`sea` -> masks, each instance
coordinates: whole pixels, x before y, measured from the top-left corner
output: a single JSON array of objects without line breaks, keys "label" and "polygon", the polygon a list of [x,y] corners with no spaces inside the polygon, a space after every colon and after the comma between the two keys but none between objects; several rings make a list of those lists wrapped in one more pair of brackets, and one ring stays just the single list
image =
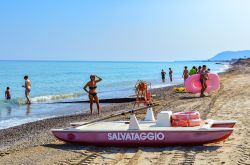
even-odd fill
[{"label": "sea", "polygon": [[[127,97],[135,94],[135,85],[138,80],[144,80],[150,83],[150,88],[157,88],[180,84],[183,84],[182,74],[184,66],[188,66],[189,70],[193,66],[207,65],[211,70],[211,72],[217,73],[222,72],[229,68],[229,63],[217,63],[206,61],[188,61],[166,62],[134,62],[92,61],[0,61],[0,129],[3,129],[43,119],[61,116],[77,114],[89,111],[89,107],[88,103],[74,104],[67,103],[63,104],[57,102],[68,101],[79,101],[88,99],[87,93],[83,91],[83,86],[90,80],[89,76],[93,74],[97,75],[103,79],[98,85],[97,89],[99,98],[112,98]],[[24,87],[22,87],[24,84],[24,75],[28,75],[32,84],[31,95],[32,105],[25,105]],[[4,94],[5,94],[6,87],[10,87],[11,95],[12,99],[9,101],[5,100]],[[169,82],[168,68],[172,68],[173,72],[173,82]],[[166,81],[163,83],[161,79],[161,71],[163,68],[166,73]]]}]

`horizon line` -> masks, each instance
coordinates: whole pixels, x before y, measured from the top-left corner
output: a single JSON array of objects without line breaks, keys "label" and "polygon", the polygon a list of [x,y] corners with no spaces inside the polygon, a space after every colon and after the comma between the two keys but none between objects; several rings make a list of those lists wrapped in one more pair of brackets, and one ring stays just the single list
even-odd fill
[{"label": "horizon line", "polygon": [[165,61],[145,61],[129,60],[32,60],[28,59],[22,60],[19,59],[15,60],[1,60],[0,58],[0,61],[13,61],[28,62],[181,62],[196,61],[198,62],[203,61],[209,61],[208,59],[202,60],[181,60]]}]

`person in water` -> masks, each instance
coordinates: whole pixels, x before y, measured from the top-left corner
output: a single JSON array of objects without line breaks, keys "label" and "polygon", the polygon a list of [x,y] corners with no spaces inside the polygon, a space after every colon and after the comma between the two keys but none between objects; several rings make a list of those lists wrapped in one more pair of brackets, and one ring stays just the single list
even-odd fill
[{"label": "person in water", "polygon": [[206,66],[207,65],[203,65],[200,71],[200,80],[202,88],[201,91],[200,97],[204,97],[205,96],[204,93],[207,87],[206,81],[208,80],[208,72]]},{"label": "person in water", "polygon": [[5,98],[6,100],[10,100],[11,98],[10,88],[8,87],[7,86],[5,93]]},{"label": "person in water", "polygon": [[186,65],[184,68],[183,74],[184,82],[184,84],[186,80],[189,76],[189,73],[188,68]]},{"label": "person in water", "polygon": [[169,74],[170,82],[172,82],[172,78],[173,72],[171,68],[169,68]]},{"label": "person in water", "polygon": [[31,86],[31,82],[28,77],[28,75],[26,75],[24,76],[25,84],[26,85],[21,86],[25,88],[25,94],[26,100],[27,98],[26,104],[31,104],[30,98]]},{"label": "person in water", "polygon": [[[91,75],[90,77],[90,81],[87,83],[86,84],[83,88],[89,95],[90,105],[90,111],[92,115],[93,111],[93,104],[95,100],[97,106],[98,114],[100,114],[100,110],[99,101],[97,94],[97,89],[96,91],[97,86],[97,82],[98,84],[101,80],[102,82],[102,78],[99,77],[95,75]],[[89,87],[89,90],[87,90],[87,87]],[[95,79],[98,78],[97,80]]]},{"label": "person in water", "polygon": [[191,70],[190,69],[189,74],[190,76],[193,75],[197,73],[196,68],[194,65]]},{"label": "person in water", "polygon": [[166,72],[162,69],[161,73],[162,81],[163,82],[165,82],[165,78]]}]

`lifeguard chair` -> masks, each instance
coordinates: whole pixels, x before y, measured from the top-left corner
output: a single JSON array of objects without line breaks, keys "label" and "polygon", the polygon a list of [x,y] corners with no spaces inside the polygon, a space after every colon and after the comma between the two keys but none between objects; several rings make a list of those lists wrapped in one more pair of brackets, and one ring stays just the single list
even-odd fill
[{"label": "lifeguard chair", "polygon": [[136,103],[135,101],[134,108],[137,104],[139,107],[142,103],[143,104],[147,106],[148,106],[152,105],[152,95],[150,91],[149,92],[148,87],[151,85],[149,84],[145,81],[140,80],[136,83],[135,87],[136,97]]}]

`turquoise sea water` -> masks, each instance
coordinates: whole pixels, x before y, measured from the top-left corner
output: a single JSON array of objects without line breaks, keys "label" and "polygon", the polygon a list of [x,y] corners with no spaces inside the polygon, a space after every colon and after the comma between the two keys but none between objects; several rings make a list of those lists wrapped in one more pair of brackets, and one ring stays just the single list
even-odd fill
[{"label": "turquoise sea water", "polygon": [[[0,97],[0,129],[9,127],[29,122],[46,118],[83,112],[88,110],[88,104],[48,104],[53,102],[69,100],[87,100],[87,95],[82,89],[83,85],[89,80],[89,75],[95,74],[103,78],[102,82],[98,84],[98,88],[99,97],[104,98],[125,97],[134,94],[134,86],[137,80],[145,80],[151,83],[151,87],[154,88],[182,83],[183,81],[181,77],[183,68],[186,64],[190,69],[193,65],[197,66],[205,64],[214,72],[221,72],[228,68],[228,65],[216,64],[212,62],[136,62],[70,62],[48,61],[0,61],[0,90],[2,94]],[[33,104],[29,106],[25,106],[24,89],[22,86],[24,83],[23,76],[27,74],[28,75],[32,83],[31,95]],[[173,83],[170,83],[167,74],[165,83],[161,83],[161,69],[164,69],[168,74],[168,68],[170,67],[174,70]],[[10,101],[4,101],[4,93],[7,86],[11,88],[12,100]]]}]

